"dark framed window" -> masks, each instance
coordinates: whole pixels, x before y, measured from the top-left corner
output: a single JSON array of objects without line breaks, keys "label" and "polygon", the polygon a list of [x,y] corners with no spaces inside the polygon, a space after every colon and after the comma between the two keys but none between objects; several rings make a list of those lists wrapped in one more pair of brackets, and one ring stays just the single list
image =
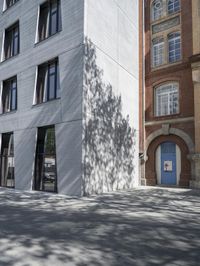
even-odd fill
[{"label": "dark framed window", "polygon": [[50,192],[57,192],[57,180],[56,159],[56,148],[55,131],[55,127],[53,126],[48,126],[50,127],[46,127],[38,128],[37,140],[36,153],[35,166],[34,177],[33,188],[34,190]]},{"label": "dark framed window", "polygon": [[2,113],[5,113],[10,112],[16,110],[17,110],[17,77],[15,76],[3,82],[2,97],[1,101],[2,109]]},{"label": "dark framed window", "polygon": [[15,4],[15,3],[19,1],[20,0],[5,0],[5,9],[7,9]]},{"label": "dark framed window", "polygon": [[14,161],[14,138],[13,133],[3,133],[1,137],[1,146],[0,165],[1,170],[0,173],[1,174],[0,181],[0,186],[5,187],[15,188],[15,179],[14,172],[15,168]]},{"label": "dark framed window", "polygon": [[59,69],[58,58],[38,66],[38,73],[36,89],[36,93],[35,104],[37,104],[49,101],[60,97],[60,88]]},{"label": "dark framed window", "polygon": [[38,29],[38,42],[39,42],[55,34],[61,30],[61,7],[60,0],[49,0],[40,6],[39,26]]},{"label": "dark framed window", "polygon": [[4,49],[4,60],[9,59],[9,58],[14,56],[18,54],[19,54],[20,47],[19,32],[19,22],[16,23],[7,29],[5,31]]}]

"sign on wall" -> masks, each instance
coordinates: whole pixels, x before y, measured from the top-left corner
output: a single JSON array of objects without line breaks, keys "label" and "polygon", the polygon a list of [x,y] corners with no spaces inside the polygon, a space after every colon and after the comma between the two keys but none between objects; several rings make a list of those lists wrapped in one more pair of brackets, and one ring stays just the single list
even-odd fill
[{"label": "sign on wall", "polygon": [[173,171],[172,162],[173,161],[164,161],[164,171],[167,172],[172,172]]}]

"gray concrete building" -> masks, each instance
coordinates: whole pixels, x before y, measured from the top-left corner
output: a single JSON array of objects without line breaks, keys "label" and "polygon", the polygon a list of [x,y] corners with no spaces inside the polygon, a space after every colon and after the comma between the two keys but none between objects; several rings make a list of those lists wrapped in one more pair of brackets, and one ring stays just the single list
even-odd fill
[{"label": "gray concrete building", "polygon": [[0,74],[1,89],[0,106],[0,132],[1,136],[0,161],[0,185],[21,190],[33,190],[57,192],[63,194],[78,196],[131,188],[138,185],[138,97],[139,93],[138,82],[138,0],[33,0],[0,0],[0,41],[1,51]]}]

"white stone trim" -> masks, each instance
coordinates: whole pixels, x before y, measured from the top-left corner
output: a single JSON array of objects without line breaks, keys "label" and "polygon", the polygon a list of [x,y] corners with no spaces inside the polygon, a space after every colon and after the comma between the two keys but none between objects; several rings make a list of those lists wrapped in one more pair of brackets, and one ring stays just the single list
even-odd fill
[{"label": "white stone trim", "polygon": [[177,118],[164,120],[156,121],[145,122],[145,126],[150,126],[162,124],[164,123],[162,122],[170,124],[189,122],[193,122],[194,121],[194,117],[188,117],[184,118]]},{"label": "white stone trim", "polygon": [[[189,153],[194,153],[194,144],[192,140],[188,134],[181,130],[176,128],[169,128],[168,136],[169,134],[174,135],[179,137],[184,140],[189,150]],[[162,129],[157,130],[148,136],[148,137],[145,142],[145,149],[146,153],[144,158],[145,158],[146,162],[148,160],[147,153],[149,146],[153,140],[160,136],[167,135],[165,131],[165,127],[161,128]]]}]

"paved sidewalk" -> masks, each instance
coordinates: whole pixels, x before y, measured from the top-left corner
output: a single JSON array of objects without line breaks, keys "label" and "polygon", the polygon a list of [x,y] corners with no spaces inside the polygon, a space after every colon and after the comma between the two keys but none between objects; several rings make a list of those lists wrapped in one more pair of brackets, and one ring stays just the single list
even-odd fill
[{"label": "paved sidewalk", "polygon": [[89,198],[77,199],[44,193],[30,192],[23,193],[4,189],[0,189],[0,266],[98,266],[149,266],[153,265],[166,266],[178,265],[183,266],[200,266],[200,191],[181,189],[151,188],[140,188],[126,193],[115,193]]}]

